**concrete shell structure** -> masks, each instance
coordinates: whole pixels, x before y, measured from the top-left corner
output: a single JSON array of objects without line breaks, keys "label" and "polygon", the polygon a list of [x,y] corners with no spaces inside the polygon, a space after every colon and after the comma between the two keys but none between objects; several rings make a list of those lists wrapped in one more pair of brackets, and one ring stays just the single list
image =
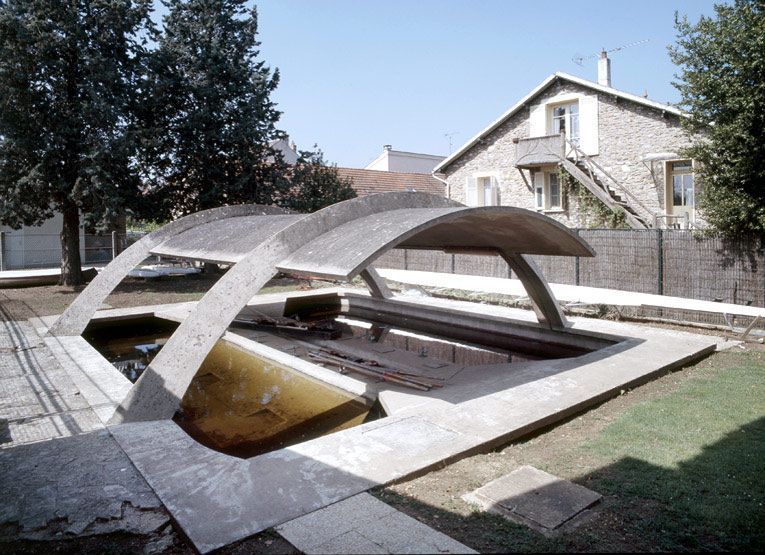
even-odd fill
[{"label": "concrete shell structure", "polygon": [[388,193],[349,200],[310,214],[289,214],[276,208],[250,205],[215,209],[183,218],[145,237],[119,256],[93,281],[50,329],[51,335],[76,335],[82,333],[96,309],[133,267],[152,254],[232,264],[231,268],[195,306],[131,390],[112,418],[111,424],[134,421],[167,419],[173,416],[186,389],[210,350],[250,299],[278,272],[349,280],[360,274],[375,297],[389,296],[389,291],[370,264],[388,249],[401,247],[502,255],[523,282],[542,327],[555,330],[565,328],[566,322],[542,275],[526,255],[594,256],[591,248],[568,228],[536,212],[510,207],[467,208],[445,198],[419,193]]}]

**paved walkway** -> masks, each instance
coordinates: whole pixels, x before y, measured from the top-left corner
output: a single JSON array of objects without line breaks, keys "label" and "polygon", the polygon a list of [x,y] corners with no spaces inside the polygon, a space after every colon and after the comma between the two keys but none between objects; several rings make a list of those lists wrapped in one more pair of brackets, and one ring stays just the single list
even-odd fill
[{"label": "paved walkway", "polygon": [[28,323],[0,320],[0,490],[4,495],[0,507],[0,541],[12,541],[17,539],[50,540],[75,535],[89,535],[119,530],[140,534],[151,534],[170,521],[160,501],[84,399],[77,387],[49,349]]},{"label": "paved walkway", "polygon": [[362,493],[276,527],[277,531],[294,546],[306,554],[352,554],[356,553],[373,554],[416,553],[478,553],[468,547],[400,512],[367,493]]}]

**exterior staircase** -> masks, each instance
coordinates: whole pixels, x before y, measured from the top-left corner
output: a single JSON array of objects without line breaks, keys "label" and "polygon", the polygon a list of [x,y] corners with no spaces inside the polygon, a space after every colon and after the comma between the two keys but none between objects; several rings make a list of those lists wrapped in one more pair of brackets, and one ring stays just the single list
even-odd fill
[{"label": "exterior staircase", "polygon": [[536,143],[522,146],[519,144],[516,165],[519,169],[539,165],[539,163],[556,163],[563,168],[606,206],[614,212],[623,212],[627,224],[634,229],[647,229],[652,227],[653,215],[651,211],[595,161],[562,135],[555,135],[536,139]]}]

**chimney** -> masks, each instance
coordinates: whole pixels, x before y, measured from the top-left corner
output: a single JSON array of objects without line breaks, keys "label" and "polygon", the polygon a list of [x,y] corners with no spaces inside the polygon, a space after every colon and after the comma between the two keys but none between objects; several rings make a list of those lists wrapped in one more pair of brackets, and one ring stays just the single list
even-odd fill
[{"label": "chimney", "polygon": [[392,145],[388,144],[382,146],[385,151],[390,151],[392,149]]},{"label": "chimney", "polygon": [[598,84],[604,86],[611,87],[611,62],[607,55],[606,51],[602,49],[598,62]]}]

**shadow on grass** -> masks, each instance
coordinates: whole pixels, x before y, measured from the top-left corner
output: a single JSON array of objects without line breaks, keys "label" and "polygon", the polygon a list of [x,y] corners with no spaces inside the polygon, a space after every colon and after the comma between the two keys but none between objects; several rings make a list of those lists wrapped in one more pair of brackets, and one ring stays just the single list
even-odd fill
[{"label": "shadow on grass", "polygon": [[602,494],[604,498],[592,516],[576,527],[567,527],[555,537],[549,538],[494,514],[475,512],[466,517],[387,490],[373,492],[382,500],[480,552],[539,551],[761,551],[765,549],[765,509],[765,417],[734,430],[716,443],[706,446],[698,456],[680,463],[677,468],[666,468],[628,457],[579,477],[576,482]]}]

